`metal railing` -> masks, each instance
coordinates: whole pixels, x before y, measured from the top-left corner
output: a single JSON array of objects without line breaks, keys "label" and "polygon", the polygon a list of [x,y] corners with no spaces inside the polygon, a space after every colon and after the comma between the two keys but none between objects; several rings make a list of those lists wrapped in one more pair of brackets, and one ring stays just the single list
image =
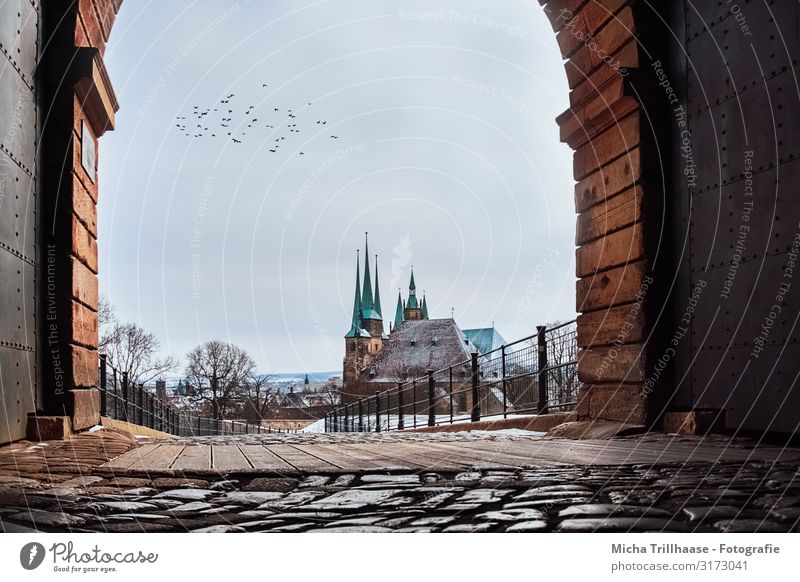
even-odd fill
[{"label": "metal railing", "polygon": [[577,374],[577,322],[573,320],[553,327],[537,326],[537,333],[483,354],[474,353],[469,359],[436,371],[430,370],[424,376],[406,380],[337,408],[326,415],[324,421],[325,432],[356,432],[397,430],[494,418],[525,414],[542,414],[556,410],[568,410],[575,407],[579,385]]},{"label": "metal railing", "polygon": [[265,427],[259,422],[246,422],[235,420],[211,418],[189,413],[164,400],[158,398],[153,388],[130,382],[126,372],[122,372],[108,363],[106,354],[101,354],[99,369],[100,413],[104,417],[127,422],[178,436],[211,436],[245,434],[287,433],[296,431],[288,429],[276,429]]}]

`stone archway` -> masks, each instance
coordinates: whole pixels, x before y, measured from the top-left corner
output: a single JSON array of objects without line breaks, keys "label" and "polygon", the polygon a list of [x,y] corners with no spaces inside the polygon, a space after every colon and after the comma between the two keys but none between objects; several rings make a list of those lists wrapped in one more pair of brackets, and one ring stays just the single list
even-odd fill
[{"label": "stone archway", "polygon": [[[638,40],[642,7],[630,0],[539,0],[551,21],[563,57],[570,89],[570,109],[558,118],[562,139],[574,149],[575,205],[578,212],[576,234],[578,341],[580,349],[579,376],[585,386],[578,400],[579,419],[645,423],[654,420],[654,394],[644,388],[650,346],[655,328],[651,307],[661,296],[653,288],[654,246],[662,226],[658,219],[661,177],[658,164],[649,165],[643,129],[649,122],[644,112],[658,109],[641,102],[649,93],[636,89],[641,49]],[[39,412],[71,418],[72,429],[83,429],[98,421],[97,392],[97,255],[96,206],[99,195],[95,171],[97,139],[113,125],[117,103],[103,64],[103,54],[121,0],[52,1],[43,6],[44,36],[49,39],[42,61],[41,83],[45,122],[40,166],[43,189],[40,224],[53,224],[55,228],[42,230],[41,246],[53,248],[57,277],[52,297],[60,332],[49,339],[44,318],[39,319],[39,357],[41,368]],[[61,354],[55,366],[54,350]],[[41,313],[48,313],[42,298]]]}]

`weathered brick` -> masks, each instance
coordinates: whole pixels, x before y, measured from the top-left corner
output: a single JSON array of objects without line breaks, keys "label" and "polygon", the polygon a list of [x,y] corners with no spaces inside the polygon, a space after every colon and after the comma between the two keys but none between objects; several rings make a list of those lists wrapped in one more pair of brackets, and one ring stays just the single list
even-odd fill
[{"label": "weathered brick", "polygon": [[645,329],[645,319],[641,302],[580,315],[577,319],[577,343],[579,347],[584,348],[607,345],[619,345],[629,343],[636,343],[643,340]]},{"label": "weathered brick", "polygon": [[73,191],[72,195],[73,209],[74,213],[92,236],[97,237],[97,208],[96,204],[80,180],[73,178]]},{"label": "weathered brick", "polygon": [[636,147],[627,154],[602,167],[576,184],[575,189],[575,203],[577,212],[582,213],[597,204],[632,186],[639,181],[642,173],[640,149]]},{"label": "weathered brick", "polygon": [[72,429],[76,431],[85,430],[100,423],[100,394],[98,390],[94,389],[67,390],[71,411]]},{"label": "weathered brick", "polygon": [[576,234],[576,244],[580,245],[612,233],[641,220],[642,216],[642,204],[643,192],[641,186],[636,186],[595,206],[578,216]]},{"label": "weathered brick", "polygon": [[619,49],[625,44],[634,41],[634,24],[631,8],[625,8],[598,31],[592,40],[587,43],[581,42],[580,48],[570,57],[569,64],[566,68],[568,83],[572,90],[587,78],[591,72],[597,68],[621,69],[635,66],[637,62],[627,59],[628,55]]},{"label": "weathered brick", "polygon": [[577,311],[585,313],[614,305],[624,304],[635,300],[637,295],[641,290],[647,269],[645,260],[634,263],[587,277],[578,281],[576,287],[577,294],[576,301]]},{"label": "weathered brick", "polygon": [[[629,69],[637,68],[639,61],[639,53],[638,46],[634,41],[624,45],[614,57],[621,63],[628,63],[618,70],[610,66],[599,67],[587,77],[582,76],[583,81],[573,88],[570,94],[570,107],[577,108],[596,96],[598,88],[602,87],[614,77],[629,75]],[[576,70],[571,61],[567,61],[564,66],[567,72]]]},{"label": "weathered brick", "polygon": [[72,343],[76,343],[82,346],[96,349],[98,345],[98,316],[96,312],[77,302],[72,301],[70,329],[71,335],[70,339]]},{"label": "weathered brick", "polygon": [[90,388],[96,386],[98,379],[99,357],[97,351],[85,348],[80,346],[69,344],[67,349],[72,368],[71,377],[66,380],[68,386],[76,388]]},{"label": "weathered brick", "polygon": [[585,384],[608,382],[625,382],[634,383],[643,382],[646,375],[643,354],[644,344],[633,344],[610,347],[598,347],[580,350],[578,357],[578,376],[580,381]]},{"label": "weathered brick", "polygon": [[94,273],[98,273],[98,255],[97,242],[95,238],[80,221],[77,216],[73,215],[72,220],[72,251],[77,258],[82,262]]},{"label": "weathered brick", "polygon": [[636,262],[644,258],[644,247],[642,223],[638,223],[606,236],[585,244],[576,250],[576,275],[580,278],[586,277],[598,272],[626,264]]},{"label": "weathered brick", "polygon": [[641,385],[636,385],[615,384],[613,385],[593,385],[591,391],[591,399],[589,404],[590,416],[594,419],[601,419],[632,424],[642,424],[646,422],[646,402]]},{"label": "weathered brick", "polygon": [[628,153],[639,145],[640,139],[640,126],[639,113],[637,112],[619,121],[595,137],[588,143],[576,150],[573,159],[573,172],[575,180],[580,180],[616,158]]},{"label": "weathered brick", "polygon": [[82,302],[89,307],[96,309],[98,305],[98,282],[97,275],[88,269],[85,265],[72,256],[71,261],[72,283],[72,298]]},{"label": "weathered brick", "polygon": [[[555,32],[562,30],[568,21],[578,15],[582,7],[586,4],[587,0],[550,0],[546,5],[545,12]],[[545,2],[540,1],[541,4],[545,4]]]},{"label": "weathered brick", "polygon": [[573,19],[563,26],[556,37],[563,56],[568,57],[578,50],[589,36],[595,35],[612,17],[614,13],[627,3],[627,0],[606,0],[601,3],[590,1],[575,15]]}]

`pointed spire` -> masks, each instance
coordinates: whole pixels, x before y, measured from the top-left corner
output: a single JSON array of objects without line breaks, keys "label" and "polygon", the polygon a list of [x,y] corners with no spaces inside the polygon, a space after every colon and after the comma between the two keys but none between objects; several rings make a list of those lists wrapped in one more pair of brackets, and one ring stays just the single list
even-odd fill
[{"label": "pointed spire", "polygon": [[423,293],[423,298],[421,310],[422,319],[426,319],[425,320],[429,319],[427,306],[426,297],[425,293]]},{"label": "pointed spire", "polygon": [[361,307],[360,274],[360,259],[359,252],[357,249],[356,280],[354,302],[352,318],[351,328],[345,337],[359,337],[361,326]]},{"label": "pointed spire", "polygon": [[374,310],[382,320],[382,310],[379,289],[378,264],[378,256],[376,253],[375,258],[375,278],[374,301]]},{"label": "pointed spire", "polygon": [[394,325],[394,329],[396,329],[403,323],[404,319],[404,305],[402,299],[400,290],[398,288],[398,294],[396,310]]},{"label": "pointed spire", "polygon": [[419,306],[418,301],[416,295],[416,288],[413,269],[413,265],[411,268],[411,274],[409,288],[409,295],[407,303],[407,307],[410,309],[417,309]]},{"label": "pointed spire", "polygon": [[362,310],[365,312],[373,309],[373,295],[369,263],[368,233],[365,233],[365,265],[364,280],[362,296]]}]

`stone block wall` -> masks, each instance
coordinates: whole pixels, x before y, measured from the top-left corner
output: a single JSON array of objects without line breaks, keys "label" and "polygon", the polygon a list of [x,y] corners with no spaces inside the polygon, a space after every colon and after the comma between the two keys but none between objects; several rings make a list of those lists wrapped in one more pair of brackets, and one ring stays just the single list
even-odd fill
[{"label": "stone block wall", "polygon": [[99,193],[99,178],[97,173],[98,139],[114,126],[114,118],[118,105],[103,62],[103,55],[120,2],[115,0],[51,0],[44,5],[44,33],[47,41],[42,60],[42,92],[48,115],[44,125],[41,157],[43,190],[42,203],[43,246],[51,256],[55,267],[51,293],[43,293],[44,301],[51,301],[53,316],[48,319],[42,354],[43,413],[50,415],[65,415],[71,417],[73,430],[85,429],[99,422],[98,373],[98,270],[97,205]]}]

